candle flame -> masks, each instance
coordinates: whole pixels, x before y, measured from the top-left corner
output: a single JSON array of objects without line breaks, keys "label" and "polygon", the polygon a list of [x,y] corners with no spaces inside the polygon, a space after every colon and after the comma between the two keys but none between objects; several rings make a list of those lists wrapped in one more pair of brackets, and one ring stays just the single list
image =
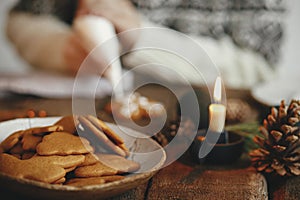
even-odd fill
[{"label": "candle flame", "polygon": [[214,100],[217,102],[221,102],[221,96],[222,98],[221,89],[222,91],[221,84],[221,78],[218,76],[215,83],[214,90]]}]

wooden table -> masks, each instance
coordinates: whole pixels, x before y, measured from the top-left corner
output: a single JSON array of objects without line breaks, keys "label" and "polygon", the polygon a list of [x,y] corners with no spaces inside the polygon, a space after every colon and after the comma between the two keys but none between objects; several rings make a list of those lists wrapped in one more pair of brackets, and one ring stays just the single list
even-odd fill
[{"label": "wooden table", "polygon": [[[195,162],[187,151],[183,156],[172,164],[162,169],[151,179],[138,187],[119,196],[110,199],[205,199],[268,199],[267,183],[265,178],[250,167],[249,159],[242,159],[231,165],[224,166],[204,165],[200,165]],[[45,110],[48,116],[54,116],[67,115],[72,114],[71,99],[45,99],[32,96],[13,95],[0,98],[0,121],[20,117],[26,117],[28,109],[32,109],[36,111],[41,110]],[[172,94],[167,90],[158,86],[147,86],[140,89],[141,93],[147,96],[158,97],[155,99],[162,102],[167,106],[168,120],[176,118],[176,100]],[[103,103],[108,99],[97,99],[96,104],[97,114],[106,120],[111,121],[112,119],[102,111]],[[228,93],[233,97],[238,97],[243,93],[244,98],[249,99],[249,92],[244,93],[239,91]],[[21,199],[16,193],[9,193],[12,198]],[[8,192],[0,189],[0,193],[4,193]]]}]

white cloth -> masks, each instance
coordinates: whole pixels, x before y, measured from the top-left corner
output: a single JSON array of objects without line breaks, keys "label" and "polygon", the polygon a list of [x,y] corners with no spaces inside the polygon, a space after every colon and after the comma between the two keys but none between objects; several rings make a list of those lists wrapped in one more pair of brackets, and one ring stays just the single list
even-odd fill
[{"label": "white cloth", "polygon": [[[249,88],[261,82],[273,79],[275,75],[275,71],[272,70],[266,61],[261,55],[250,50],[242,49],[235,45],[230,38],[226,37],[219,40],[215,40],[207,37],[195,37],[191,36],[191,38],[201,46],[215,64],[221,74],[226,86],[232,88]],[[167,54],[163,51],[147,50],[139,50],[141,51],[136,51],[125,56],[123,60],[125,65],[129,67],[139,66],[144,63],[160,63],[167,67],[171,68],[179,73],[184,75],[192,84],[204,84],[203,79],[199,78],[199,76],[195,75],[195,71],[186,71],[191,68],[188,63],[183,61],[180,57]],[[186,38],[180,37],[174,33],[170,33],[166,40],[172,41],[174,46],[179,46],[185,43]],[[157,71],[148,71],[146,73],[155,77],[170,81],[174,81],[169,73],[165,73]],[[143,27],[163,27],[152,23],[144,19],[143,22]],[[201,66],[200,71],[206,71],[205,65],[202,64],[199,58],[200,62],[196,66]],[[141,37],[139,43],[144,43],[143,38]],[[189,51],[188,46],[185,51]],[[202,73],[206,75],[210,73]],[[152,40],[158,39],[156,37]]]},{"label": "white cloth", "polygon": [[[0,74],[0,94],[3,93],[10,92],[22,94],[29,94],[47,98],[72,98],[72,94],[77,97],[90,98],[94,97],[99,98],[112,95],[112,86],[108,80],[95,75],[96,76],[81,77],[76,79],[76,86],[75,93],[73,93],[74,89],[74,85],[75,79],[72,77],[65,76],[61,74],[45,72],[46,71],[37,71],[24,74]],[[122,81],[125,91],[130,90],[133,86],[133,75],[124,71],[122,72],[127,74]]]}]

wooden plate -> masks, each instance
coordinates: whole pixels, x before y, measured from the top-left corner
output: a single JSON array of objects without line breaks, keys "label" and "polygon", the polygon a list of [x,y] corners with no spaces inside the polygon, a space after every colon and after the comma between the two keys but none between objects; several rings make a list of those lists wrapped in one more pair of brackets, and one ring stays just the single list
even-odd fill
[{"label": "wooden plate", "polygon": [[[166,159],[166,153],[160,145],[150,138],[134,138],[132,136],[135,131],[124,127],[120,128],[113,124],[107,124],[113,129],[124,139],[125,143],[133,153],[129,158],[141,164],[141,168],[137,173],[126,175],[126,178],[122,180],[100,185],[88,186],[80,188],[60,185],[53,185],[26,179],[22,179],[13,177],[0,173],[0,188],[11,191],[30,198],[41,199],[98,199],[105,198],[117,195],[134,188],[149,180],[163,165]],[[29,118],[12,120],[0,123],[0,142],[4,140],[9,135],[15,131],[36,126],[43,126],[50,125],[60,119],[60,117],[52,117],[50,118]],[[131,132],[131,135],[126,134],[127,130]]]}]

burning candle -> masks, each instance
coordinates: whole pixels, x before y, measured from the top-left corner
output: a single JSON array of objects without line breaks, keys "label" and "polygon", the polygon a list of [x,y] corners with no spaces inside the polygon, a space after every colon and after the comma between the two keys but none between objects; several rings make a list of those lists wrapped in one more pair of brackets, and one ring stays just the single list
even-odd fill
[{"label": "burning candle", "polygon": [[214,100],[215,102],[210,105],[209,108],[209,117],[210,121],[209,125],[209,129],[214,132],[219,132],[219,133],[223,132],[224,127],[225,123],[226,111],[226,107],[222,104],[221,103],[221,99],[222,95],[221,90],[222,92],[221,78],[219,77],[217,77],[214,88]]}]

